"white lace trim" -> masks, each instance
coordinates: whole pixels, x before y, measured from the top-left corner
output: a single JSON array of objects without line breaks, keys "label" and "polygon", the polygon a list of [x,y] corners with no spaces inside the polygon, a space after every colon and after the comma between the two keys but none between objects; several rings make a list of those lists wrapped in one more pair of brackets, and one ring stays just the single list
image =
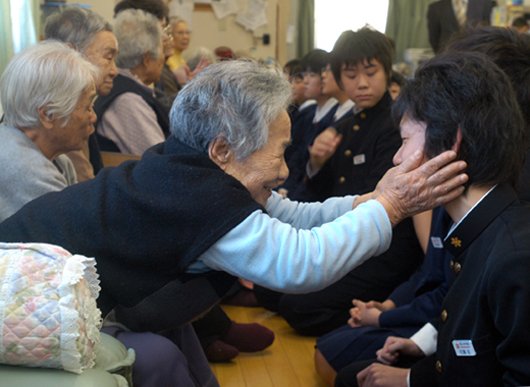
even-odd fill
[{"label": "white lace trim", "polygon": [[67,258],[63,271],[61,283],[58,287],[58,291],[60,296],[59,307],[61,314],[61,360],[64,370],[79,374],[86,368],[92,368],[95,363],[95,359],[100,342],[99,328],[101,327],[101,313],[96,304],[95,298],[91,297],[84,298],[85,327],[87,338],[93,343],[93,349],[88,355],[86,362],[82,362],[81,355],[76,344],[80,336],[80,332],[81,328],[79,324],[80,316],[75,303],[75,286],[83,277],[87,273],[86,277],[92,296],[98,295],[100,290],[98,276],[95,270],[95,259],[77,255]]}]

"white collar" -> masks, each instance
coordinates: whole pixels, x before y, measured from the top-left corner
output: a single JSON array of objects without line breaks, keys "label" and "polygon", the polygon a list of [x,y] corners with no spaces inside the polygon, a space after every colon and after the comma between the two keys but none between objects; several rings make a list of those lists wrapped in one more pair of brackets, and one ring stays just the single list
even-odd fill
[{"label": "white collar", "polygon": [[317,123],[325,117],[326,115],[338,102],[335,98],[329,98],[327,102],[321,107],[317,107],[313,121],[314,124]]}]

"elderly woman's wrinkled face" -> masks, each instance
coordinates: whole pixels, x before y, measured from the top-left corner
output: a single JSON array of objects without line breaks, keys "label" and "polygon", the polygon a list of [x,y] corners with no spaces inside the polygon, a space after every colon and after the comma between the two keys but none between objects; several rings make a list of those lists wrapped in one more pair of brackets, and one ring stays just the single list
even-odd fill
[{"label": "elderly woman's wrinkled face", "polygon": [[161,41],[159,47],[160,57],[156,58],[149,57],[146,66],[146,78],[144,82],[147,86],[159,80],[163,67],[165,60],[165,56],[163,52],[163,45]]},{"label": "elderly woman's wrinkled face", "polygon": [[64,153],[74,150],[80,150],[89,137],[94,131],[94,124],[97,118],[93,109],[93,105],[96,95],[96,88],[93,86],[84,90],[81,95],[74,111],[72,112],[66,125],[63,126],[65,119],[60,119],[55,121],[53,130],[55,139],[54,142]]},{"label": "elderly woman's wrinkled face", "polygon": [[117,75],[117,68],[114,60],[118,50],[117,40],[111,31],[102,31],[95,34],[93,42],[85,51],[86,59],[99,68],[99,76],[97,81],[96,79],[96,87],[98,94],[104,96],[109,94],[113,86],[113,80]]},{"label": "elderly woman's wrinkled face", "polygon": [[174,47],[179,51],[183,51],[188,47],[190,42],[191,32],[186,22],[180,22],[174,26],[172,32],[174,43]]},{"label": "elderly woman's wrinkled face", "polygon": [[289,172],[284,157],[285,150],[290,143],[290,120],[288,114],[284,111],[278,117],[269,127],[269,137],[268,142],[265,147],[253,153],[247,159],[239,161],[235,157],[231,157],[227,165],[223,168],[225,172],[231,175],[237,179],[247,188],[254,200],[265,206],[272,190],[287,179]]}]

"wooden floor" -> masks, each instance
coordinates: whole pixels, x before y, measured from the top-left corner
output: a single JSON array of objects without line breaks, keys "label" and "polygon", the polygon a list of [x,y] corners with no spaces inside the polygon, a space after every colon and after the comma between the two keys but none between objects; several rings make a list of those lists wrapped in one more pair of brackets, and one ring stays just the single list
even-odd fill
[{"label": "wooden floor", "polygon": [[274,331],[275,335],[275,340],[271,347],[262,352],[252,354],[244,353],[235,358],[232,362],[211,364],[213,370],[221,387],[325,387],[324,383],[318,377],[314,368],[314,350],[315,338],[303,337],[295,333],[293,329],[287,324],[283,318],[261,308],[248,308],[222,305],[223,308],[231,319],[241,323],[257,322]]}]

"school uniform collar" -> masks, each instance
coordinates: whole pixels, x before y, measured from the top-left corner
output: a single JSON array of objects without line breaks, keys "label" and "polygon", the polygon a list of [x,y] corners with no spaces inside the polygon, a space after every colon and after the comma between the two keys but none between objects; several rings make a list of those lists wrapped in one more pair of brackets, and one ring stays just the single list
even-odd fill
[{"label": "school uniform collar", "polygon": [[302,111],[310,106],[311,106],[317,103],[316,100],[312,99],[310,99],[301,104],[299,108],[299,111]]},{"label": "school uniform collar", "polygon": [[373,107],[364,109],[360,108],[356,105],[353,108],[353,112],[356,117],[366,118],[366,117],[374,114],[378,114],[383,111],[390,108],[392,102],[392,98],[387,90],[379,102],[375,105]]},{"label": "school uniform collar", "polygon": [[348,99],[348,100],[338,107],[334,115],[334,120],[335,122],[341,119],[344,115],[353,110],[355,105],[352,101]]},{"label": "school uniform collar", "polygon": [[472,242],[510,205],[518,199],[516,192],[510,185],[503,184],[493,188],[487,193],[483,197],[462,219],[448,234],[444,241],[445,248],[456,258],[463,253]]},{"label": "school uniform collar", "polygon": [[315,124],[321,121],[330,111],[334,106],[338,104],[338,100],[332,97],[327,100],[325,104],[321,107],[317,107],[313,121],[314,125]]}]

